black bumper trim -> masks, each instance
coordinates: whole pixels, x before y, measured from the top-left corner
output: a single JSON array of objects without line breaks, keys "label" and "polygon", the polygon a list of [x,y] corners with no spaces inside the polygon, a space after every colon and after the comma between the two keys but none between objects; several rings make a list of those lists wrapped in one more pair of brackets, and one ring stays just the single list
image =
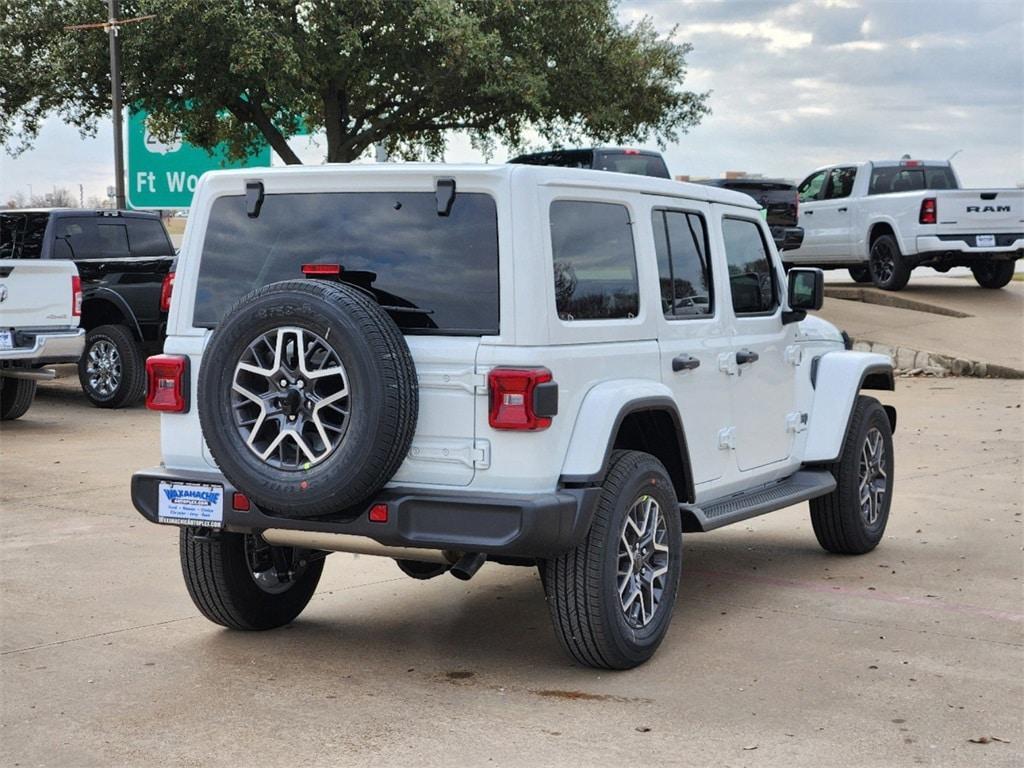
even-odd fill
[{"label": "black bumper trim", "polygon": [[[290,519],[265,514],[253,504],[248,512],[231,509],[231,499],[236,490],[221,474],[153,468],[133,473],[131,484],[132,501],[139,513],[150,522],[157,523],[159,482],[163,481],[222,485],[224,489],[223,529],[248,533],[273,528],[366,536],[386,546],[413,547],[524,557],[547,557],[578,545],[589,529],[600,492],[597,487],[562,489],[547,493],[527,495],[479,494],[400,488],[385,489],[365,504],[363,512],[345,519]],[[384,502],[389,506],[389,520],[385,523],[370,522],[366,513],[371,505]]]}]

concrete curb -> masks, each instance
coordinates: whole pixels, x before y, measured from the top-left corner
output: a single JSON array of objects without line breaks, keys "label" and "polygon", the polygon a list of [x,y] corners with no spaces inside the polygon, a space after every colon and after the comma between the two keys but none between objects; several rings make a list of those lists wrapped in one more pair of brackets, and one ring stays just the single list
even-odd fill
[{"label": "concrete curb", "polygon": [[912,348],[856,339],[853,345],[854,350],[872,352],[889,356],[892,360],[897,373],[908,375],[953,376],[987,378],[1024,379],[1024,371],[1005,366],[912,349]]}]

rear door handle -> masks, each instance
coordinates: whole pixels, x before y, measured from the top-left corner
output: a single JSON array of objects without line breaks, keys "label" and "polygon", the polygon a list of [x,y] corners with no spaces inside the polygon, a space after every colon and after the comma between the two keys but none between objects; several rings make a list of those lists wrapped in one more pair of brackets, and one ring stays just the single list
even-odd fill
[{"label": "rear door handle", "polygon": [[815,212],[812,210],[804,210],[799,212],[802,214],[805,215],[811,215]]},{"label": "rear door handle", "polygon": [[836,210],[840,213],[842,213],[847,212],[848,208],[846,207],[841,207]]},{"label": "rear door handle", "polygon": [[757,353],[750,350],[741,350],[736,353],[736,361],[739,365],[756,362],[760,357]]},{"label": "rear door handle", "polygon": [[701,361],[697,358],[686,354],[681,354],[672,359],[672,368],[673,372],[678,372],[686,370],[692,370],[697,368],[701,365]]}]

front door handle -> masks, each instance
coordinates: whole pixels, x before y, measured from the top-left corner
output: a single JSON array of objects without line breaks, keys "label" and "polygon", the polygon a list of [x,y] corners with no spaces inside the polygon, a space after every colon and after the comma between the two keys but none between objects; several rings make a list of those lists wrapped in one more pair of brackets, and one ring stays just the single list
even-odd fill
[{"label": "front door handle", "polygon": [[736,353],[736,361],[739,365],[756,362],[760,357],[757,353],[750,350],[741,350]]},{"label": "front door handle", "polygon": [[848,208],[846,207],[841,207],[836,210],[840,213],[842,213],[847,212]]},{"label": "front door handle", "polygon": [[812,210],[804,210],[799,212],[802,214],[805,215],[811,215],[815,212]]},{"label": "front door handle", "polygon": [[686,354],[681,354],[672,359],[672,368],[673,372],[678,372],[686,370],[692,370],[698,368],[701,364],[700,359]]}]

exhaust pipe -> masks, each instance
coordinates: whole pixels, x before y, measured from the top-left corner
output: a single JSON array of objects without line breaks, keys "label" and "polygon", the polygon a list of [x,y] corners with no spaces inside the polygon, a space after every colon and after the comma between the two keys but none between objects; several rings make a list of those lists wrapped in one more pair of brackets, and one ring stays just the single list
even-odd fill
[{"label": "exhaust pipe", "polygon": [[482,553],[466,553],[450,568],[450,573],[457,578],[464,581],[471,579],[485,562],[488,556]]},{"label": "exhaust pipe", "polygon": [[[292,530],[286,529],[268,529],[262,532],[263,539],[273,546],[282,546],[384,557],[399,560],[436,563],[449,565],[455,562],[462,563],[467,557],[458,558],[461,553],[453,553],[442,550],[387,546],[367,537],[336,533]],[[479,568],[478,564],[469,575],[463,578],[469,578]]]}]

